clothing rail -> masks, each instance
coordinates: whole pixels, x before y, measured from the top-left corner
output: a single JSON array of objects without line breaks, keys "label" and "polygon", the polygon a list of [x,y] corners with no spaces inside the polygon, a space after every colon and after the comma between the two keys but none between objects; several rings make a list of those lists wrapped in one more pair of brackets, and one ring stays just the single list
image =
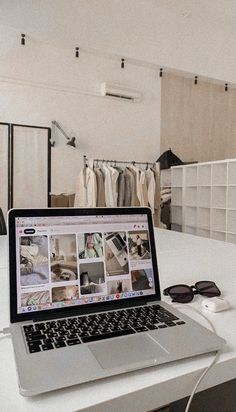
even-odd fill
[{"label": "clothing rail", "polygon": [[[130,161],[117,160],[97,159],[93,159],[93,163],[98,163],[100,162],[113,163],[114,165],[119,164],[130,164],[137,165],[135,164],[142,165],[146,165],[148,167],[149,165],[153,166],[157,163],[155,162],[148,162]],[[86,155],[84,155],[84,166],[87,166],[88,159]]]}]

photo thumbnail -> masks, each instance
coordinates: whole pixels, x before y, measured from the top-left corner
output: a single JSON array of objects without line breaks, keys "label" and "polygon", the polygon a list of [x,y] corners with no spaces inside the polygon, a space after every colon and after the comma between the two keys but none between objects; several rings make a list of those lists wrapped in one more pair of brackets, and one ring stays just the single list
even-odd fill
[{"label": "photo thumbnail", "polygon": [[74,285],[72,286],[68,286],[56,287],[52,288],[52,302],[68,302],[75,300],[79,298],[79,295],[78,286]]},{"label": "photo thumbnail", "polygon": [[106,271],[108,276],[111,276],[127,274],[129,273],[128,254],[126,234],[125,232],[111,232],[107,233],[104,233],[105,243],[105,251]]},{"label": "photo thumbnail", "polygon": [[84,263],[79,265],[80,275],[80,289],[81,295],[101,293],[103,295],[106,291],[105,278],[104,267],[104,263],[102,262],[96,262],[92,263]]},{"label": "photo thumbnail", "polygon": [[132,289],[135,291],[144,290],[149,289],[154,287],[154,284],[153,273],[152,269],[145,269],[140,270],[135,270],[131,271],[131,273]]},{"label": "photo thumbnail", "polygon": [[79,258],[82,259],[95,258],[102,257],[103,255],[103,244],[102,235],[103,234],[95,232],[97,233],[89,233],[79,234],[78,236],[79,254]]},{"label": "photo thumbnail", "polygon": [[20,239],[20,282],[22,286],[24,286],[48,283],[49,279],[48,254],[48,236],[22,236]]},{"label": "photo thumbnail", "polygon": [[108,281],[107,284],[107,291],[108,295],[126,292],[131,290],[130,280],[128,279],[119,279],[121,280],[116,280]]},{"label": "photo thumbnail", "polygon": [[35,306],[39,305],[48,304],[50,303],[50,298],[49,291],[47,290],[45,291],[39,291],[35,292],[23,293],[21,296],[21,306]]},{"label": "photo thumbnail", "polygon": [[76,247],[76,236],[73,234],[66,234],[64,235],[56,235],[50,236],[50,256],[51,278],[51,282],[72,281],[78,278],[77,264]]},{"label": "photo thumbnail", "polygon": [[142,231],[132,231],[128,232],[128,239],[129,251],[130,259],[133,260],[139,260],[150,259],[151,255],[150,254],[150,246],[148,234],[148,231],[144,230]]}]

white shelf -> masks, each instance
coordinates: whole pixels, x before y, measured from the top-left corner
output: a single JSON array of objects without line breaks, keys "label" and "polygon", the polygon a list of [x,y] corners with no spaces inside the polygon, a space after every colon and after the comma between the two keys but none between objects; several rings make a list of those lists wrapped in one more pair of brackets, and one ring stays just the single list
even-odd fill
[{"label": "white shelf", "polygon": [[[185,232],[215,239],[236,243],[236,159],[225,160],[201,163],[171,168],[173,197],[172,195],[172,224],[176,225],[176,229],[180,228]],[[173,186],[178,185],[178,188]]]}]

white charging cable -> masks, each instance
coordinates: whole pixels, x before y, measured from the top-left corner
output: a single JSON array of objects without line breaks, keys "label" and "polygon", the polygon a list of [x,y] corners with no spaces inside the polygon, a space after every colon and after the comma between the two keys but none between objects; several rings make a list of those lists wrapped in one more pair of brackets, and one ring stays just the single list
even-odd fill
[{"label": "white charging cable", "polygon": [[2,328],[4,329],[0,330],[0,334],[5,335],[10,335],[11,334],[10,329],[9,327],[5,327],[7,328]]},{"label": "white charging cable", "polygon": [[[205,376],[210,369],[211,369],[218,359],[219,355],[219,351],[216,351],[214,357],[209,365],[203,372],[197,381],[194,387],[190,396],[187,404],[185,410],[185,412],[189,412],[190,406],[193,398],[195,394],[198,387]],[[210,320],[199,311],[191,306],[183,306],[177,305],[179,306],[172,305],[176,308],[181,309],[186,309],[184,308],[190,309],[196,312],[202,316],[209,324],[210,325],[213,332],[216,333],[215,327],[214,326]]]}]

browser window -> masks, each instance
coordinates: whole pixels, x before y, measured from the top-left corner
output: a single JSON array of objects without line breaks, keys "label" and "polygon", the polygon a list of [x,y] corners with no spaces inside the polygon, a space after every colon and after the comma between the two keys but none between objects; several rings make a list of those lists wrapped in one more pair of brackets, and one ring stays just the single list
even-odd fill
[{"label": "browser window", "polygon": [[155,294],[155,288],[147,216],[138,214],[133,215],[117,215],[42,217],[22,217],[16,218],[17,290],[17,312],[22,313],[35,311],[55,309],[67,306],[74,306],[123,299],[133,298],[138,296]]}]

